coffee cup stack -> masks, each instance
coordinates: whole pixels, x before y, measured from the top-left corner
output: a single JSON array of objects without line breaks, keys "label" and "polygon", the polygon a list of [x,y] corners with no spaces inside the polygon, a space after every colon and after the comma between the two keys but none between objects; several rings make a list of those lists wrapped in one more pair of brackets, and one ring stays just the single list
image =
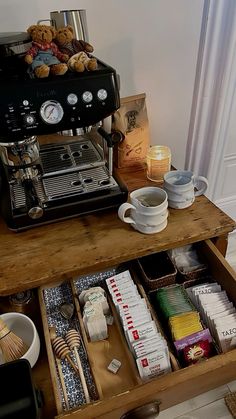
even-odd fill
[{"label": "coffee cup stack", "polygon": [[[170,208],[181,209],[187,208],[192,205],[195,200],[195,197],[202,195],[206,192],[208,186],[208,182],[206,178],[202,176],[195,176],[192,171],[182,170],[177,170],[168,172],[164,176],[164,189],[168,196],[168,203]],[[195,189],[199,185],[203,186],[199,189]]]},{"label": "coffee cup stack", "polygon": [[[133,191],[130,195],[130,203],[125,203],[120,206],[118,211],[118,215],[121,220],[126,223],[131,224],[132,227],[138,231],[145,234],[150,234],[157,233],[165,229],[167,225],[168,213],[168,200],[167,193],[163,189],[156,187],[144,187]],[[130,210],[130,216],[126,216],[126,211]]]}]

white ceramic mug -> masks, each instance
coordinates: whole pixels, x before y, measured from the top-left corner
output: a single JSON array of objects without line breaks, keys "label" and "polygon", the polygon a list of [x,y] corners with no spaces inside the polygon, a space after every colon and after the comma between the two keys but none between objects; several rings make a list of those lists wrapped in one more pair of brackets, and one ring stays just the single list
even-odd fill
[{"label": "white ceramic mug", "polygon": [[[208,186],[208,182],[206,178],[202,176],[195,176],[192,171],[182,170],[184,171],[178,170],[174,171],[170,171],[164,175],[164,188],[168,195],[168,199],[169,207],[174,208],[180,209],[190,207],[194,201],[196,196],[200,196],[206,192]],[[196,187],[200,183],[202,183],[202,187],[197,190]]]},{"label": "white ceramic mug", "polygon": [[[130,195],[130,203],[125,203],[120,206],[118,211],[118,215],[121,220],[126,223],[131,224],[133,228],[143,233],[148,234],[156,233],[162,231],[167,225],[168,209],[167,211],[168,206],[167,193],[163,189],[156,187],[144,187],[133,191]],[[127,210],[131,209],[129,217],[125,215]]]}]

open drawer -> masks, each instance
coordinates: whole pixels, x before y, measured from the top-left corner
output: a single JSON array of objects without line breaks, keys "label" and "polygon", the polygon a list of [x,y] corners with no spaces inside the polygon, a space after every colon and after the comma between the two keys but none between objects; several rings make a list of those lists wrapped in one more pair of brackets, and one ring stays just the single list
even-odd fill
[{"label": "open drawer", "polygon": [[[174,366],[175,370],[165,375],[144,383],[142,383],[137,373],[135,365],[133,365],[128,352],[126,354],[125,344],[121,343],[122,352],[120,355],[124,361],[123,376],[121,380],[113,381],[111,385],[116,386],[109,392],[109,383],[106,383],[107,375],[100,376],[99,367],[92,368],[92,374],[97,391],[97,400],[68,411],[62,409],[58,394],[54,391],[57,402],[58,418],[75,419],[101,418],[106,419],[119,419],[126,413],[131,410],[142,406],[150,402],[159,401],[161,411],[173,405],[195,396],[225,383],[231,380],[235,379],[236,357],[236,349],[230,351],[226,353],[214,356],[211,358],[198,364],[181,369]],[[231,301],[236,305],[236,274],[210,240],[199,243],[199,247],[209,266],[211,274],[227,293]],[[55,363],[49,337],[48,324],[47,320],[45,316],[46,310],[44,305],[43,294],[44,288],[40,288],[39,292],[44,331],[46,340],[49,363],[52,379],[55,385],[57,380],[55,374]],[[117,327],[113,338],[122,342],[122,331]],[[88,356],[90,363],[96,363],[96,359],[91,359],[89,349]],[[108,388],[105,392],[101,387]],[[72,290],[73,294],[77,290]],[[99,358],[99,348],[97,355]],[[135,414],[131,417],[135,419]],[[86,341],[86,335],[83,340]],[[145,418],[145,414],[141,417]]]}]

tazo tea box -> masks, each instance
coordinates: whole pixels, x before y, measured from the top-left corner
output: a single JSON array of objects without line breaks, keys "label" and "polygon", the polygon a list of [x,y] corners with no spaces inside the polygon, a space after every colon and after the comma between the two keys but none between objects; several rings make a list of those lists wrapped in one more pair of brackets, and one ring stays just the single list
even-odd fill
[{"label": "tazo tea box", "polygon": [[121,132],[123,136],[120,142],[116,143],[114,147],[114,159],[115,163],[118,168],[137,167],[143,167],[145,163],[148,147],[149,149],[150,139],[148,119],[146,105],[146,96],[144,93],[138,95],[121,98],[121,106],[114,114],[113,119],[112,130]]},{"label": "tazo tea box", "polygon": [[231,325],[227,324],[223,324],[216,326],[216,328],[219,344],[221,348],[222,352],[226,352],[232,349],[236,348],[236,329],[235,324],[236,324],[235,320],[234,320]]}]

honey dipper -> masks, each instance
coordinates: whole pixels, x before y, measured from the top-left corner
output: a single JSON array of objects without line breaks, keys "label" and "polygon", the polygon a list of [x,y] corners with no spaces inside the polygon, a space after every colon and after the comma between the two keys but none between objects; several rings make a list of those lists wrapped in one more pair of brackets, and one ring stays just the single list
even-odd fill
[{"label": "honey dipper", "polygon": [[62,337],[58,336],[56,336],[51,340],[52,342],[52,346],[56,355],[59,359],[66,359],[74,370],[79,374],[80,373],[78,368],[73,361],[70,356],[70,349],[65,341]]},{"label": "honey dipper", "polygon": [[78,350],[80,346],[81,342],[81,338],[79,332],[74,329],[70,329],[66,334],[65,340],[71,351],[74,351],[75,356],[79,371],[81,382],[83,389],[86,402],[88,403],[90,402],[90,398],[84,374],[79,355]]},{"label": "honey dipper", "polygon": [[[69,409],[69,405],[67,393],[65,383],[61,365],[60,361],[56,355],[56,363],[60,380],[65,403],[67,409]],[[55,327],[51,327],[49,330],[51,342],[53,342],[56,337],[57,337]]]}]

